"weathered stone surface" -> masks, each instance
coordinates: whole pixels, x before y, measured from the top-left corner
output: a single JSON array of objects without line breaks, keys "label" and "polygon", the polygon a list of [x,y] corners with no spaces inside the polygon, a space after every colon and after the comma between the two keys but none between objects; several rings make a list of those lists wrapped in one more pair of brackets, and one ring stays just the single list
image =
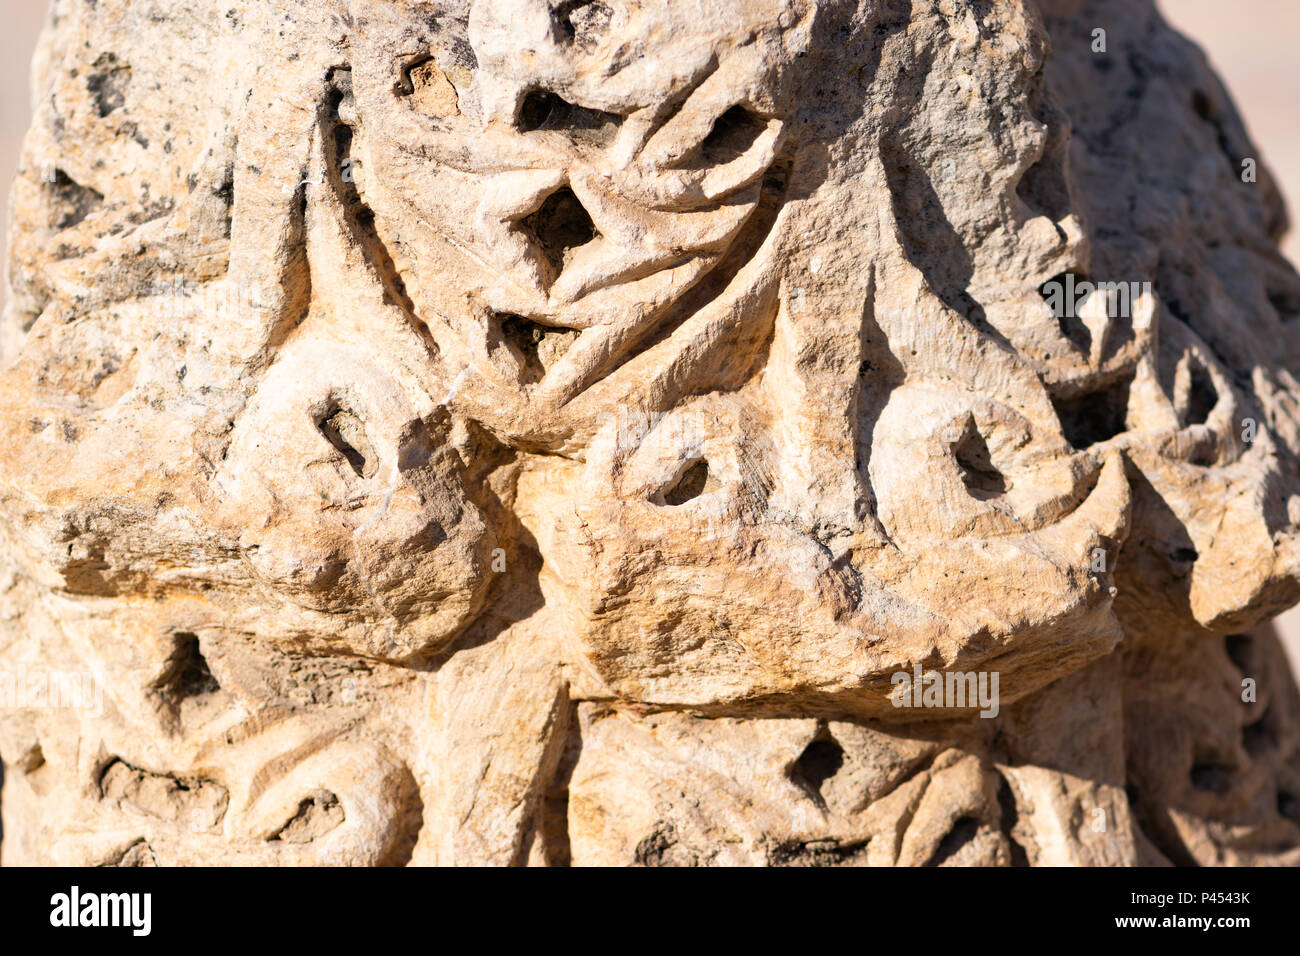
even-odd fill
[{"label": "weathered stone surface", "polygon": [[[1005,865],[1300,862],[1300,701],[1275,640],[1246,632],[1300,599],[1300,280],[1276,250],[1287,221],[1277,193],[1203,55],[1135,0],[568,0],[245,0],[57,0],[33,70],[37,110],[12,198],[11,304],[0,329],[0,665],[11,689],[0,719],[5,863]],[[992,701],[944,698],[937,709],[900,708],[898,674],[994,677]],[[1074,310],[1072,282],[1104,284]]]}]

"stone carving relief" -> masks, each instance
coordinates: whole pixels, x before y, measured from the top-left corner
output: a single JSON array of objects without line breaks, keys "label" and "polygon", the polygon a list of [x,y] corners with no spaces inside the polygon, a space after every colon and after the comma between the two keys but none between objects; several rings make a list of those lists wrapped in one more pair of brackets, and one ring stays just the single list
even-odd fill
[{"label": "stone carving relief", "polygon": [[[244,0],[56,0],[34,69],[37,111],[16,186],[0,409],[0,663],[23,680],[0,721],[5,862],[100,864],[1184,865],[1300,862],[1300,701],[1276,640],[1252,629],[1300,599],[1300,279],[1276,249],[1286,216],[1268,173],[1241,180],[1254,149],[1205,58],[1142,1],[926,0]],[[997,675],[994,707],[900,708],[897,676],[927,672]],[[52,688],[71,673],[94,692],[60,707]],[[1101,288],[1083,302],[1052,299],[1086,281]],[[1108,54],[1089,49],[1094,24],[1110,24]]]}]

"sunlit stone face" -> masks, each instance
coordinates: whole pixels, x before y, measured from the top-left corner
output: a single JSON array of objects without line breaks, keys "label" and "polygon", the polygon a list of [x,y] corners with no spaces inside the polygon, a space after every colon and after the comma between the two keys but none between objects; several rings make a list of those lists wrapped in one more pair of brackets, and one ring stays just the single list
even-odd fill
[{"label": "sunlit stone face", "polygon": [[[1300,598],[1299,280],[1272,245],[1283,216],[1267,184],[1238,180],[1245,145],[1202,62],[1176,44],[1147,3],[1105,67],[1088,58],[1087,31],[1021,0],[590,0],[436,3],[413,0],[251,0],[226,17],[199,0],[157,0],[177,15],[155,22],[144,4],[78,4],[51,29],[37,122],[14,194],[13,287],[0,389],[0,662],[71,661],[106,684],[98,713],[24,707],[0,719],[0,750],[24,775],[4,806],[50,840],[17,858],[45,862],[456,862],[854,859],[932,863],[955,831],[975,828],[962,860],[1007,861],[1007,800],[1042,837],[1036,862],[1136,863],[1147,850],[1129,834],[1130,781],[1148,819],[1171,820],[1160,853],[1207,862],[1269,858],[1258,846],[1293,847],[1297,700],[1290,684],[1263,692],[1265,717],[1244,708],[1237,682],[1280,672],[1279,652],[1240,634]],[[923,671],[981,675],[991,705],[901,709],[894,678]],[[1106,836],[1077,830],[1083,807],[1110,813]]]},{"label": "sunlit stone face", "polygon": [[[688,13],[680,4],[592,4],[497,3],[435,15],[423,4],[353,4],[355,56],[342,109],[359,198],[374,212],[374,229],[394,256],[418,314],[437,330],[448,325],[450,361],[473,361],[476,377],[492,385],[484,412],[525,440],[553,444],[552,430],[572,431],[574,414],[566,405],[727,289],[768,232],[789,180],[787,128],[797,55],[807,47],[817,12],[812,4],[709,4]],[[749,278],[743,292],[760,300],[772,296],[768,274]],[[576,427],[591,429],[590,412]]]},{"label": "sunlit stone face", "polygon": [[[916,277],[878,213],[892,185],[877,145],[879,120],[859,85],[836,92],[853,105],[846,121],[828,123],[827,84],[838,81],[832,56],[809,76],[809,51],[842,28],[843,9],[808,3],[517,3],[439,9],[427,4],[352,4],[351,64],[332,75],[339,125],[326,141],[357,230],[371,236],[416,321],[427,326],[455,407],[514,449],[544,453],[521,474],[522,511],[553,509],[534,529],[553,601],[567,610],[574,645],[621,694],[659,702],[707,705],[808,693],[874,710],[884,705],[889,674],[916,658],[1005,656],[1009,672],[1051,648],[1083,659],[1105,652],[1117,638],[1105,579],[1087,573],[1093,551],[1114,551],[1128,500],[1118,461],[1079,453],[1064,441],[1045,397],[1024,410],[995,395],[964,395],[946,372],[936,381],[872,359],[872,273],[878,270],[909,311],[902,323],[943,334],[957,351],[976,339]],[[1032,389],[1042,390],[1030,370],[1010,357],[990,358]],[[1031,229],[1026,241],[1059,244],[1063,229]],[[962,599],[974,579],[989,593],[976,607]],[[1014,694],[1038,684],[1028,673],[1008,683]],[[820,336],[825,357],[809,361]]]}]

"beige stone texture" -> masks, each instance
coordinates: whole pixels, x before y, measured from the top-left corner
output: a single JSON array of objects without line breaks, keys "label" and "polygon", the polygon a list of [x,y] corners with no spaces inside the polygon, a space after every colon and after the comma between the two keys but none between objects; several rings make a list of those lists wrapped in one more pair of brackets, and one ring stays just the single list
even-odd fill
[{"label": "beige stone texture", "polygon": [[[1253,630],[1300,599],[1300,279],[1277,247],[1288,223],[1280,192],[1203,53],[1135,0],[294,0],[57,0],[35,58],[35,113],[13,189],[8,301],[0,333],[0,663],[19,679],[0,719],[5,863],[347,865],[1239,865],[1300,862],[1300,698],[1277,639]],[[946,695],[900,695],[900,679],[947,677]]]}]

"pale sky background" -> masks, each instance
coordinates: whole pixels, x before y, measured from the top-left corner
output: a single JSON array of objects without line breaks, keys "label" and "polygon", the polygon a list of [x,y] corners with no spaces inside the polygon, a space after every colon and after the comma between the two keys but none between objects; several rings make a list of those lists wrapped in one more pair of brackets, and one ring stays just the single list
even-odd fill
[{"label": "pale sky background", "polygon": [[[1295,49],[1300,40],[1300,0],[1156,0],[1169,22],[1203,46],[1231,93],[1262,158],[1278,179],[1296,225],[1283,245],[1292,262],[1300,264],[1300,56]],[[28,63],[48,6],[44,0],[0,0],[0,96],[0,185],[6,195],[15,170],[21,138],[30,117]],[[1293,663],[1300,674],[1300,607],[1278,619]],[[3,262],[4,238],[0,235],[0,258]]]}]

